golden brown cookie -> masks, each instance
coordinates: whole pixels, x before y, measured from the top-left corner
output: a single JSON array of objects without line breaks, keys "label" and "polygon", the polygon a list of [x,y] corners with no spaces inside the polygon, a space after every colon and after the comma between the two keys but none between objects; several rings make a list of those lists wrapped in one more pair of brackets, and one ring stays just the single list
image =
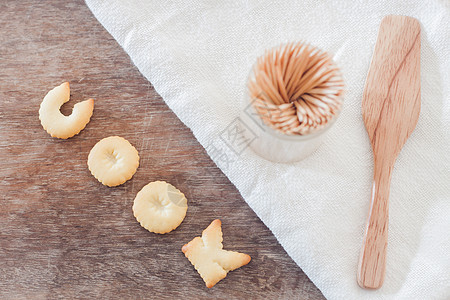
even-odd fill
[{"label": "golden brown cookie", "polygon": [[94,99],[89,99],[75,104],[71,115],[66,116],[61,113],[60,109],[63,104],[69,101],[70,97],[70,90],[69,83],[66,82],[56,87],[47,93],[40,106],[39,113],[39,118],[44,129],[53,137],[64,139],[69,138],[79,133],[87,124],[89,122],[93,112],[94,106]]},{"label": "golden brown cookie", "polygon": [[151,232],[162,234],[167,233],[177,228],[181,223],[184,220],[188,206],[187,205],[187,200],[184,194],[169,183],[162,181],[156,181],[148,184],[141,189],[136,196],[133,206],[133,213],[140,225]]},{"label": "golden brown cookie", "polygon": [[100,140],[91,150],[88,157],[88,167],[94,177],[103,184],[110,187],[122,184],[133,177],[139,165],[139,158],[138,151],[124,138],[117,136],[112,136]]},{"label": "golden brown cookie", "polygon": [[182,247],[182,251],[198,272],[206,284],[208,288],[213,287],[217,282],[226,277],[227,273],[249,263],[251,259],[249,255],[242,253],[231,251],[223,250],[222,238],[221,221],[216,219],[203,231],[201,237],[196,237],[191,241]]}]

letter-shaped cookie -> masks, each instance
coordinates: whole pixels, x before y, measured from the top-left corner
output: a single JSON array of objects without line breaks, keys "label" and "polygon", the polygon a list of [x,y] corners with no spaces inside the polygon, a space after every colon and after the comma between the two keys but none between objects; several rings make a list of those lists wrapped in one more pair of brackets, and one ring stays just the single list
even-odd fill
[{"label": "letter-shaped cookie", "polygon": [[163,181],[156,181],[148,184],[141,189],[136,196],[132,209],[133,209],[133,213],[140,225],[151,232],[162,234],[167,233],[177,228],[185,218],[188,207],[187,204],[187,200],[184,194],[172,185]]},{"label": "letter-shaped cookie", "polygon": [[251,259],[249,255],[242,253],[231,251],[223,250],[222,238],[221,221],[217,218],[204,230],[201,237],[196,237],[187,244],[182,247],[182,251],[193,265],[205,282],[207,287],[210,288],[214,286],[217,282],[226,277],[227,273],[249,263]]},{"label": "letter-shaped cookie", "polygon": [[71,115],[67,116],[63,115],[60,111],[60,107],[70,99],[70,90],[69,83],[65,82],[49,91],[41,103],[39,111],[39,118],[44,129],[53,137],[64,139],[69,138],[79,133],[87,124],[89,122],[93,112],[94,106],[94,99],[89,99],[75,104]]},{"label": "letter-shaped cookie", "polygon": [[111,136],[98,141],[91,150],[88,156],[88,167],[94,177],[103,184],[110,187],[122,184],[133,177],[139,165],[139,157],[138,152],[134,146],[129,143],[126,139],[118,136]]}]

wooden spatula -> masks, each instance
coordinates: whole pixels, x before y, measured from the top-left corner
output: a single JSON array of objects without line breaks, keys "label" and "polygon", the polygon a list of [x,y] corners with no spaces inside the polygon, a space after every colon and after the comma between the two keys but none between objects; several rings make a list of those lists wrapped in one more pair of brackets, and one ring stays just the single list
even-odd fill
[{"label": "wooden spatula", "polygon": [[386,16],[381,23],[375,48],[365,85],[362,104],[362,113],[366,129],[370,138],[374,157],[374,176],[371,203],[364,240],[360,255],[357,278],[358,284],[364,288],[376,289],[381,287],[384,281],[388,232],[388,216],[390,180],[395,161],[404,144],[416,126],[420,110],[420,24],[416,19],[404,16]]}]

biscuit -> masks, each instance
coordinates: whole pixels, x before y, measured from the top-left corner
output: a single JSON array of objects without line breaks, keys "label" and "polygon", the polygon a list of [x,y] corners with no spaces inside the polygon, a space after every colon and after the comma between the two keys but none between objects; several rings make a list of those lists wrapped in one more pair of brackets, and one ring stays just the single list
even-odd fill
[{"label": "biscuit", "polygon": [[139,158],[138,151],[124,138],[117,136],[110,136],[99,141],[91,150],[88,157],[88,167],[94,177],[103,184],[110,187],[122,184],[133,177],[139,165]]},{"label": "biscuit", "polygon": [[231,251],[223,250],[222,238],[221,221],[216,218],[202,233],[202,237],[196,237],[191,241],[182,247],[182,251],[201,276],[209,289],[222,279],[226,277],[227,273],[249,263],[251,259],[249,255],[242,253]]},{"label": "biscuit", "polygon": [[142,227],[151,232],[162,234],[167,233],[177,228],[181,223],[184,220],[188,206],[187,205],[187,200],[184,194],[170,184],[163,181],[156,181],[148,184],[141,189],[136,196],[132,209],[135,217]]},{"label": "biscuit", "polygon": [[68,81],[50,90],[41,103],[39,111],[39,118],[44,129],[53,137],[64,139],[69,138],[79,133],[87,124],[89,122],[93,112],[94,106],[94,100],[90,99],[80,102],[74,105],[71,115],[67,116],[63,115],[60,111],[61,106],[70,100],[70,87]]}]

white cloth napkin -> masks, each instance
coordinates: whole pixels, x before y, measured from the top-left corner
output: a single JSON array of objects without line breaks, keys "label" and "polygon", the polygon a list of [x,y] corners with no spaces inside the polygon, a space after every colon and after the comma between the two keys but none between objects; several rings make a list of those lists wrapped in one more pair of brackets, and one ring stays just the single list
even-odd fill
[{"label": "white cloth napkin", "polygon": [[[149,80],[168,105],[192,131],[211,157],[239,190],[245,200],[271,230],[292,258],[329,299],[450,299],[450,26],[450,2],[446,0],[424,1],[234,1],[189,1],[87,0],[88,5],[98,19],[125,50],[139,69]],[[263,159],[236,142],[235,121],[241,110],[246,80],[251,66],[263,51],[284,42],[304,40],[332,53],[343,72],[347,88],[342,114],[318,150],[301,162],[293,164],[276,164]],[[391,183],[389,238],[386,277],[383,287],[375,291],[362,290],[356,283],[356,270],[371,193],[373,159],[368,137],[361,117],[361,103],[363,88],[381,19],[388,14],[408,15],[418,19],[422,26],[422,80],[422,106],[418,125],[398,157]]]}]

